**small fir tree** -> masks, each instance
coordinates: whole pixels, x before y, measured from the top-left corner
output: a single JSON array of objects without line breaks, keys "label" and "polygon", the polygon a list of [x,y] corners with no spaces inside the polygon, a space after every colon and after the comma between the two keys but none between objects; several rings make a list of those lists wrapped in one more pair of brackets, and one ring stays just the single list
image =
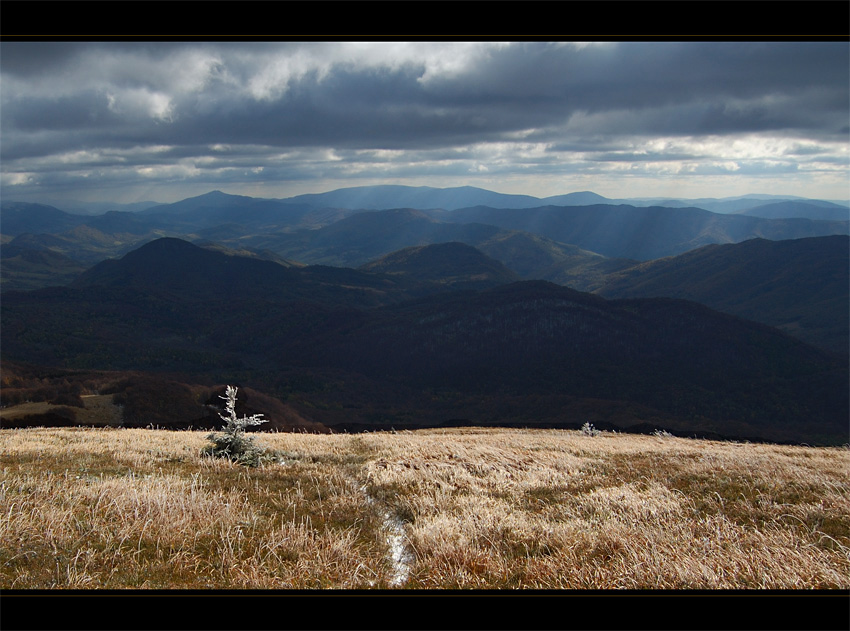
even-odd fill
[{"label": "small fir tree", "polygon": [[226,414],[218,414],[226,423],[222,433],[211,433],[207,437],[213,444],[204,448],[204,454],[213,456],[229,458],[233,461],[250,466],[258,466],[263,456],[263,450],[256,445],[252,437],[246,435],[245,430],[247,426],[259,425],[266,422],[262,414],[256,414],[249,416],[237,417],[236,412],[237,387],[228,385],[225,396],[220,396],[226,403]]},{"label": "small fir tree", "polygon": [[593,426],[593,424],[586,422],[581,428],[581,432],[585,435],[593,437],[599,436],[602,432]]}]

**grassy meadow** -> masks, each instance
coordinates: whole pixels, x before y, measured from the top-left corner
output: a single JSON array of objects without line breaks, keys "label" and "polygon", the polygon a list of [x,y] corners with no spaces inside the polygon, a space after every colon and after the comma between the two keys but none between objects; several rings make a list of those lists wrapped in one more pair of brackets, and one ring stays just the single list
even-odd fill
[{"label": "grassy meadow", "polygon": [[36,428],[0,430],[0,589],[163,589],[518,590],[629,589],[652,590],[845,590],[850,588],[850,453],[848,449],[723,442],[609,433],[591,436],[578,431],[515,429],[454,429],[324,435],[289,433],[254,433],[259,445],[276,453],[277,461],[250,468],[201,454],[208,432],[105,428]]}]

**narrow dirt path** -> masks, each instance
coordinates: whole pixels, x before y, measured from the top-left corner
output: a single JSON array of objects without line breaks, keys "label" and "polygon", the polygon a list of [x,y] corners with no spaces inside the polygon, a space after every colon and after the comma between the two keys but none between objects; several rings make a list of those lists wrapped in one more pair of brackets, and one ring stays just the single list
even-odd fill
[{"label": "narrow dirt path", "polygon": [[[382,512],[383,522],[383,529],[386,534],[386,541],[390,550],[390,558],[392,565],[392,576],[389,582],[390,587],[401,587],[407,582],[414,557],[406,542],[406,536],[404,530],[404,522],[390,510],[384,508]],[[365,485],[360,487],[361,492],[366,496],[367,502],[371,505],[378,505],[378,500],[371,496]]]},{"label": "narrow dirt path", "polygon": [[393,587],[401,587],[406,583],[409,577],[410,567],[413,561],[413,556],[406,543],[406,536],[404,532],[404,524],[398,517],[387,511],[384,514],[384,527],[387,532],[387,541],[390,547],[393,570],[393,575],[389,584]]}]

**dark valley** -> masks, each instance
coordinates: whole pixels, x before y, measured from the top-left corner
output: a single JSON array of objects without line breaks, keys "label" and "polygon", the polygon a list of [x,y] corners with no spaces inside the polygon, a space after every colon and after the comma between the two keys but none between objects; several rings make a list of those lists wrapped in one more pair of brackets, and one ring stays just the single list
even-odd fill
[{"label": "dark valley", "polygon": [[232,382],[247,389],[249,409],[267,414],[276,428],[333,431],[455,425],[500,425],[577,428],[586,422],[617,431],[665,430],[682,435],[843,445],[848,439],[848,221],[839,219],[847,208],[815,200],[728,200],[725,214],[670,200],[653,205],[618,203],[587,193],[541,201],[471,189],[368,187],[286,200],[263,200],[215,192],[173,204],[84,216],[38,204],[2,203],[2,405],[7,409],[25,401],[55,402],[26,420],[0,419],[1,425],[86,422],[80,394],[107,396],[122,408],[124,425],[190,427],[215,426],[218,388]]}]

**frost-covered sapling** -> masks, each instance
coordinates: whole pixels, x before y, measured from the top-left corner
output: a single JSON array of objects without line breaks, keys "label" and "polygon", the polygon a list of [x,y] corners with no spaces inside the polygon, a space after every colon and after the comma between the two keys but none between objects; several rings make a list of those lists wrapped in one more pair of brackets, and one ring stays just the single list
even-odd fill
[{"label": "frost-covered sapling", "polygon": [[226,414],[218,414],[226,423],[222,433],[211,433],[207,437],[213,444],[204,448],[203,453],[208,455],[228,458],[236,462],[250,466],[257,466],[261,461],[264,451],[256,445],[252,437],[246,435],[245,430],[247,426],[259,425],[266,422],[262,414],[256,414],[249,416],[237,417],[236,412],[237,387],[227,385],[225,396],[219,396],[226,401]]},{"label": "frost-covered sapling", "polygon": [[581,428],[581,432],[585,435],[593,437],[599,436],[602,432],[593,426],[593,424],[586,422]]}]

